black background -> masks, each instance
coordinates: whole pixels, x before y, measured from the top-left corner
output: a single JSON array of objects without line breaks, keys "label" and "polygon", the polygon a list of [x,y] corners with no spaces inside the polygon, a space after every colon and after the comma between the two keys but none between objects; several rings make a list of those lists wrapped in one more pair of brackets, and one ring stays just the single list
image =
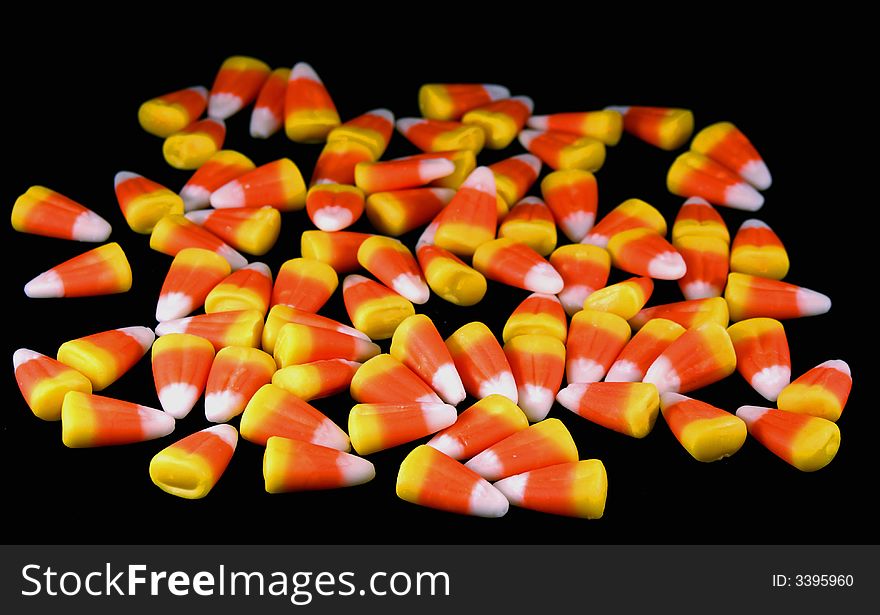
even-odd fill
[{"label": "black background", "polygon": [[[362,22],[340,30],[328,14],[323,21],[307,17],[270,31],[262,29],[267,18],[248,14],[219,28],[196,22],[137,29],[125,22],[98,31],[36,32],[30,45],[7,49],[2,200],[9,207],[32,184],[46,185],[84,204],[109,220],[133,267],[134,287],[124,295],[77,299],[28,300],[20,288],[36,274],[93,246],[15,233],[4,224],[7,321],[3,354],[9,359],[16,348],[27,347],[53,356],[61,342],[102,330],[133,325],[154,326],[155,302],[171,258],[148,249],[148,239],[129,230],[115,201],[112,178],[118,170],[133,170],[179,191],[191,173],[172,169],[162,160],[162,141],[139,129],[137,106],[148,98],[190,85],[210,85],[222,59],[233,54],[254,54],[274,67],[309,61],[324,80],[344,121],[375,107],[388,106],[398,117],[418,115],[416,92],[422,82],[493,82],[534,98],[536,113],[598,109],[610,104],[681,106],[694,109],[698,129],[718,120],[734,121],[761,151],[775,179],[759,216],[779,234],[791,255],[790,281],[830,294],[834,305],[827,315],[785,322],[795,376],[825,360],[841,357],[851,364],[856,386],[841,420],[842,446],[831,466],[811,475],[794,470],[751,439],[730,460],[699,464],[678,444],[661,418],[645,440],[634,440],[589,423],[556,405],[551,413],[570,428],[583,458],[599,458],[606,464],[610,487],[602,521],[571,520],[513,508],[503,519],[475,519],[428,510],[399,500],[393,492],[398,466],[415,443],[371,455],[378,477],[366,486],[328,492],[270,495],[263,491],[260,447],[243,441],[216,489],[201,502],[177,499],[152,486],[147,470],[151,456],[177,439],[207,426],[201,401],[171,436],[158,441],[110,449],[70,450],[60,442],[60,425],[35,419],[20,396],[10,367],[3,378],[7,402],[0,416],[0,448],[4,470],[4,542],[359,543],[859,543],[877,540],[866,494],[876,486],[871,375],[876,364],[862,358],[868,338],[857,331],[871,319],[867,249],[854,234],[859,226],[872,227],[859,184],[858,156],[848,142],[875,113],[861,110],[845,74],[858,61],[857,50],[819,47],[808,35],[774,48],[774,31],[740,25],[727,33],[706,25],[694,30],[670,30],[658,22],[652,37],[628,29],[625,22],[590,22],[566,29],[561,23],[505,25],[462,17],[429,32],[420,17],[402,24]],[[674,156],[625,135],[598,173],[600,217],[625,198],[640,197],[655,205],[671,223],[683,199],[666,192],[665,173]],[[435,297],[417,310],[431,316],[444,336],[470,320],[484,320],[499,337],[507,316],[528,293],[491,283],[486,298],[474,308],[458,308]],[[308,178],[321,147],[292,144],[280,133],[265,142],[248,137],[249,108],[229,119],[225,147],[241,151],[260,164],[289,155]],[[102,394],[158,407],[147,357]],[[264,260],[276,273],[283,260],[299,256],[299,233],[313,227],[304,211],[283,214],[281,238]],[[692,395],[731,411],[741,405],[766,403],[737,375]],[[351,399],[337,396],[313,403],[344,428]],[[650,305],[682,299],[675,282],[658,282]],[[321,313],[347,322],[340,288]],[[523,151],[516,142],[503,152],[485,151],[478,160],[484,165]],[[417,152],[396,133],[385,158]],[[722,209],[732,235],[749,213]],[[370,230],[364,218],[352,230]],[[613,270],[611,283],[628,277]],[[404,238],[411,247],[418,232]]]}]

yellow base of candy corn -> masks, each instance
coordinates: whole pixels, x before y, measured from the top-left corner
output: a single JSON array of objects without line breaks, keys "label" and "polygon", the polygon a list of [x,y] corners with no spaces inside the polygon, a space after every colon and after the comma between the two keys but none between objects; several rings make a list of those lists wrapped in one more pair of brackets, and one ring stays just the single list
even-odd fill
[{"label": "yellow base of candy corn", "polygon": [[184,170],[191,170],[199,168],[212,156],[219,150],[215,141],[205,134],[187,134],[172,135],[167,138],[163,145],[163,155],[167,163],[174,168]]},{"label": "yellow base of candy corn", "polygon": [[400,323],[406,318],[415,314],[414,306],[407,300],[401,297],[389,297],[369,300],[358,307],[352,319],[355,328],[364,333],[373,340],[390,338]]},{"label": "yellow base of candy corn", "polygon": [[838,426],[834,422],[819,420],[808,422],[798,434],[792,444],[792,457],[790,463],[797,468],[805,472],[812,472],[823,468],[831,462],[839,450],[841,438]]},{"label": "yellow base of candy corn", "polygon": [[475,110],[465,114],[461,122],[479,127],[484,133],[486,147],[494,150],[503,149],[509,145],[518,134],[519,128],[514,120],[509,115],[481,110]]},{"label": "yellow base of candy corn", "polygon": [[778,409],[790,412],[811,415],[835,422],[840,418],[842,411],[839,399],[829,391],[819,386],[809,386],[797,383],[792,383],[783,389],[777,400]]},{"label": "yellow base of candy corn", "polygon": [[579,169],[591,172],[597,171],[603,166],[606,155],[605,147],[603,143],[597,140],[588,138],[583,138],[571,145],[566,147],[560,152],[558,165],[559,169]]},{"label": "yellow base of candy corn", "polygon": [[168,448],[157,454],[151,461],[149,468],[150,477],[154,484],[167,493],[186,499],[199,499],[205,497],[210,491],[216,482],[216,478],[209,464],[195,456],[173,448]]},{"label": "yellow base of candy corn", "polygon": [[747,433],[746,424],[733,414],[728,417],[698,420],[689,424],[682,430],[680,440],[684,448],[697,460],[703,462],[712,462],[734,454],[741,448],[745,440]]},{"label": "yellow base of candy corn", "polygon": [[191,121],[189,114],[182,106],[174,104],[170,105],[156,100],[151,100],[142,104],[138,111],[138,120],[142,128],[147,132],[158,137],[165,138],[185,128]]},{"label": "yellow base of candy corn", "polygon": [[290,140],[300,143],[319,143],[325,141],[328,133],[341,124],[338,112],[327,110],[296,111],[285,119],[285,132]]},{"label": "yellow base of candy corn", "polygon": [[164,217],[170,215],[182,215],[184,211],[184,203],[180,196],[169,191],[164,191],[156,194],[147,194],[139,196],[128,205],[125,212],[125,219],[131,229],[135,232],[143,234],[150,234],[158,222]]},{"label": "yellow base of candy corn", "polygon": [[426,279],[431,290],[443,299],[456,305],[465,306],[471,306],[482,300],[487,290],[487,285],[485,277],[477,271],[467,266],[448,259],[436,259],[425,271]]},{"label": "yellow base of candy corn", "polygon": [[69,370],[39,382],[31,391],[27,401],[34,415],[43,420],[50,421],[57,421],[61,419],[61,413],[62,403],[66,394],[71,391],[78,391],[88,394],[92,394],[92,385],[89,379],[77,371]]}]

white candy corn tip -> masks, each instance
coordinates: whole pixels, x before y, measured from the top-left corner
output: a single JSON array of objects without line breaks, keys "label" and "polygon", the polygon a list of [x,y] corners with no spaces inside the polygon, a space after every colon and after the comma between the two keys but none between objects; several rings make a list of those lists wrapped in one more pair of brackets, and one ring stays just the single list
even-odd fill
[{"label": "white candy corn tip", "polygon": [[479,391],[479,396],[481,399],[493,394],[498,394],[508,398],[515,403],[518,403],[518,394],[516,384],[513,376],[510,371],[505,371],[497,374],[492,378],[485,380],[480,384]]},{"label": "white candy corn tip", "polygon": [[536,176],[540,173],[542,167],[542,163],[540,159],[532,154],[527,153],[525,154],[521,154],[511,157],[514,159],[516,159],[528,165],[534,172]]},{"label": "white candy corn tip", "polygon": [[593,212],[581,211],[575,211],[568,214],[559,224],[566,236],[573,242],[581,242],[594,225],[595,221],[595,215]]},{"label": "white candy corn tip", "polygon": [[[172,292],[161,295],[158,301],[155,315],[158,322],[162,322],[177,319],[186,316],[193,311],[193,303],[190,296],[180,292]],[[158,333],[159,327],[156,328]]]},{"label": "white candy corn tip", "polygon": [[447,434],[438,434],[429,441],[427,445],[455,459],[461,459],[464,454],[464,446],[459,440]]},{"label": "white candy corn tip", "polygon": [[782,389],[790,383],[791,374],[791,370],[789,366],[779,365],[775,365],[764,368],[752,376],[750,384],[762,396],[769,401],[776,401]]},{"label": "white candy corn tip", "polygon": [[681,255],[677,252],[664,252],[655,256],[648,264],[648,273],[651,278],[663,280],[676,280],[682,278],[687,272],[687,266]]},{"label": "white candy corn tip", "polygon": [[594,245],[602,248],[606,248],[609,240],[609,236],[593,233],[588,233],[579,243],[584,244]]},{"label": "white candy corn tip", "polygon": [[186,218],[192,222],[201,226],[212,217],[212,215],[217,211],[213,209],[203,209],[201,210],[188,212],[184,214],[185,218]]},{"label": "white candy corn tip", "polygon": [[116,188],[123,183],[131,179],[140,178],[144,176],[133,172],[127,171],[119,171],[114,177],[114,188]]},{"label": "white candy corn tip", "polygon": [[443,403],[429,403],[422,406],[423,414],[423,419],[427,428],[432,433],[445,429],[455,423],[457,419],[457,412],[454,406]]},{"label": "white candy corn tip", "polygon": [[665,409],[679,403],[692,400],[690,398],[679,393],[671,392],[665,392],[660,395],[660,399],[661,407]]},{"label": "white candy corn tip", "polygon": [[430,289],[420,276],[410,273],[402,273],[394,278],[391,285],[394,291],[410,301],[420,305],[426,303],[430,297]]},{"label": "white candy corn tip", "polygon": [[212,193],[210,197],[210,205],[216,209],[244,207],[245,203],[245,195],[243,185],[237,180],[233,180],[219,188]]},{"label": "white candy corn tip", "polygon": [[748,219],[741,224],[740,230],[755,228],[770,229],[769,225],[758,219],[752,218],[753,219]]},{"label": "white candy corn tip", "polygon": [[680,378],[668,358],[661,355],[651,365],[642,381],[646,383],[654,384],[657,388],[660,394],[667,392],[677,392],[681,384]]},{"label": "white candy corn tip", "polygon": [[771,409],[770,408],[747,405],[739,408],[735,411],[736,416],[744,421],[748,427],[750,426]]},{"label": "white candy corn tip", "polygon": [[718,297],[722,294],[721,288],[704,281],[694,281],[686,284],[682,287],[682,292],[686,300],[693,300]]},{"label": "white candy corn tip", "polygon": [[182,317],[161,322],[156,326],[155,331],[157,336],[161,336],[176,333],[186,333],[188,326],[191,321],[192,317]]},{"label": "white candy corn tip", "polygon": [[460,377],[453,363],[446,363],[437,368],[432,378],[431,386],[446,403],[455,406],[462,402],[465,398],[466,394]]},{"label": "white candy corn tip", "polygon": [[532,98],[528,96],[522,95],[514,96],[509,99],[522,103],[527,109],[529,114],[531,114],[534,108],[534,102]]},{"label": "white candy corn tip", "polygon": [[318,229],[328,232],[332,232],[341,230],[351,225],[354,221],[352,212],[346,207],[332,205],[323,207],[315,211],[311,216],[312,221]]},{"label": "white candy corn tip", "polygon": [[489,448],[477,455],[464,465],[487,480],[497,480],[503,473],[503,465],[494,451]]},{"label": "white candy corn tip", "polygon": [[750,185],[746,183],[738,183],[728,187],[725,191],[724,204],[730,207],[747,211],[757,211],[764,205],[764,197]]},{"label": "white candy corn tip", "polygon": [[392,111],[386,108],[377,108],[366,113],[366,115],[376,116],[385,120],[392,124],[395,122],[395,117]]},{"label": "white candy corn tip", "polygon": [[425,124],[428,120],[423,118],[405,117],[397,120],[395,124],[396,128],[401,134],[406,135],[409,130],[415,126]]},{"label": "white candy corn tip", "polygon": [[604,110],[609,111],[614,111],[619,113],[625,116],[629,112],[630,106],[606,106]]},{"label": "white candy corn tip", "polygon": [[546,207],[546,203],[540,198],[533,196],[527,196],[518,201],[514,206],[514,208],[520,205],[541,205]]},{"label": "white candy corn tip", "polygon": [[24,348],[20,348],[13,353],[13,362],[14,370],[16,370],[25,363],[45,357],[45,355],[29,349]]},{"label": "white candy corn tip", "polygon": [[849,365],[845,361],[841,360],[830,360],[824,362],[817,366],[819,368],[825,368],[834,369],[842,373],[851,378],[851,371]]},{"label": "white candy corn tip", "polygon": [[434,220],[427,226],[420,236],[416,243],[416,253],[422,247],[428,245],[434,245],[436,232],[439,224]]},{"label": "white candy corn tip", "polygon": [[591,383],[601,381],[605,375],[606,371],[604,367],[593,359],[587,358],[578,358],[569,361],[566,370],[567,381],[571,383]]},{"label": "white candy corn tip", "polygon": [[545,387],[531,384],[526,384],[518,389],[519,406],[525,413],[529,421],[536,422],[544,419],[551,409],[555,400],[555,396],[553,391]]},{"label": "white candy corn tip", "polygon": [[640,382],[644,375],[639,367],[631,361],[623,359],[615,361],[610,368],[605,378],[605,382]]},{"label": "white candy corn tip", "polygon": [[237,445],[238,439],[238,432],[234,426],[226,424],[221,424],[210,427],[203,430],[204,431],[215,435],[222,440],[234,451]]},{"label": "white candy corn tip", "polygon": [[[372,343],[372,340],[364,333],[352,327],[346,325],[340,324],[335,327],[335,331],[351,336],[356,337],[368,342]],[[353,365],[359,365],[361,364],[356,362],[352,361],[350,363]]]},{"label": "white candy corn tip", "polygon": [[804,288],[798,288],[796,295],[798,307],[803,316],[808,316],[824,314],[830,310],[831,306],[831,299],[827,296],[816,291]]},{"label": "white candy corn tip", "polygon": [[341,455],[337,461],[337,466],[343,478],[344,483],[349,486],[359,485],[369,482],[374,479],[376,474],[374,465],[369,461],[363,458],[352,455]]},{"label": "white candy corn tip", "polygon": [[112,231],[111,225],[102,217],[92,211],[87,211],[79,215],[75,221],[71,233],[74,240],[86,242],[102,242],[108,239]]},{"label": "white candy corn tip", "polygon": [[547,130],[549,126],[549,115],[536,115],[530,117],[527,121],[527,126],[532,129],[543,131]]},{"label": "white candy corn tip", "polygon": [[116,330],[123,333],[136,340],[140,345],[145,353],[152,345],[155,340],[156,335],[150,328],[141,326],[120,328]]},{"label": "white candy corn tip", "polygon": [[772,185],[772,177],[766,164],[761,160],[751,160],[741,167],[738,174],[742,177],[758,190],[766,190]]},{"label": "white candy corn tip", "polygon": [[509,503],[506,497],[498,490],[487,482],[481,481],[475,485],[469,499],[469,506],[471,514],[482,517],[493,518],[498,518],[504,516],[508,511],[509,507]]},{"label": "white candy corn tip", "polygon": [[317,83],[322,84],[321,79],[311,65],[305,62],[299,62],[292,67],[289,77],[289,82],[298,79],[306,79]]},{"label": "white candy corn tip", "polygon": [[200,391],[190,383],[178,382],[164,386],[158,394],[160,403],[165,412],[177,419],[181,419],[187,416],[194,406],[200,395]]},{"label": "white candy corn tip", "polygon": [[60,276],[54,270],[49,270],[37,276],[24,286],[24,293],[30,298],[58,298],[64,296],[64,285]]},{"label": "white candy corn tip", "polygon": [[506,498],[512,505],[520,505],[523,501],[528,479],[528,474],[524,473],[508,477],[497,482],[494,485]]},{"label": "white candy corn tip", "polygon": [[693,196],[686,199],[683,205],[690,205],[699,206],[712,207],[712,205],[705,199],[701,197],[697,196]]},{"label": "white candy corn tip", "polygon": [[317,428],[312,437],[312,443],[346,452],[351,449],[350,441],[348,436],[342,429],[329,419],[325,419]]},{"label": "white candy corn tip", "polygon": [[584,302],[587,298],[594,290],[587,286],[583,285],[568,285],[558,294],[558,298],[566,313],[571,316],[583,309]]},{"label": "white candy corn tip", "polygon": [[150,440],[166,436],[174,431],[176,423],[174,417],[162,411],[144,406],[138,406],[138,410],[142,432],[145,440]]},{"label": "white candy corn tip", "polygon": [[371,280],[361,275],[357,274],[349,274],[343,281],[343,292],[357,285],[366,283],[371,281]]},{"label": "white candy corn tip", "polygon": [[564,282],[561,276],[552,265],[546,262],[540,262],[532,266],[527,273],[524,279],[524,286],[530,291],[549,294],[555,294],[561,292],[564,287]]},{"label": "white candy corn tip", "polygon": [[430,392],[431,393],[426,393],[418,397],[414,401],[421,404],[431,404],[433,405],[438,404],[442,404],[442,401],[436,393]]},{"label": "white candy corn tip", "polygon": [[569,385],[558,392],[556,396],[556,401],[561,405],[570,411],[577,412],[580,404],[581,399],[588,388],[588,384],[584,383],[574,383]]},{"label": "white candy corn tip", "polygon": [[209,90],[206,87],[198,85],[200,86],[192,86],[186,89],[193,92],[199,94],[202,98],[207,100],[209,94]]},{"label": "white candy corn tip", "polygon": [[460,186],[459,190],[467,188],[490,195],[493,199],[496,198],[496,185],[493,172],[487,166],[480,166],[475,169],[470,174]]},{"label": "white candy corn tip", "polygon": [[433,195],[437,199],[445,204],[448,204],[454,196],[456,192],[454,189],[438,187],[428,188]]},{"label": "white candy corn tip", "polygon": [[243,411],[244,405],[244,400],[241,394],[230,390],[217,391],[206,395],[205,400],[205,416],[208,421],[219,423],[226,422]]},{"label": "white candy corn tip", "polygon": [[433,180],[445,177],[451,174],[455,171],[455,164],[450,160],[443,158],[419,160],[418,170],[419,176],[422,182],[426,183]]},{"label": "white candy corn tip", "polygon": [[[186,212],[191,212],[195,210],[202,210],[208,207],[210,203],[211,192],[201,186],[192,184],[187,184],[181,190],[179,195],[184,202]],[[187,218],[198,224],[202,224],[205,218],[201,221],[197,221],[186,214]],[[210,215],[210,211],[206,214]]]},{"label": "white candy corn tip", "polygon": [[510,96],[510,92],[508,88],[504,86],[495,84],[484,84],[483,86],[491,101],[495,101],[511,97]]},{"label": "white candy corn tip", "polygon": [[211,95],[208,102],[208,115],[210,119],[219,120],[223,120],[229,118],[237,112],[243,107],[243,100],[238,96],[228,92],[220,92]]},{"label": "white candy corn tip", "polygon": [[532,130],[527,129],[521,131],[518,136],[518,139],[520,143],[525,149],[529,149],[532,142],[535,138],[543,134],[546,131]]},{"label": "white candy corn tip", "polygon": [[272,274],[271,270],[268,265],[262,262],[254,262],[242,267],[242,270],[253,271],[267,278],[271,281],[272,279]]},{"label": "white candy corn tip", "polygon": [[235,271],[242,268],[248,264],[248,262],[246,258],[238,252],[226,244],[223,244],[216,250],[217,254],[224,258],[230,265],[232,270]]},{"label": "white candy corn tip", "polygon": [[263,107],[258,107],[253,110],[250,118],[249,133],[252,138],[267,139],[277,132],[280,128],[281,122],[270,109]]}]

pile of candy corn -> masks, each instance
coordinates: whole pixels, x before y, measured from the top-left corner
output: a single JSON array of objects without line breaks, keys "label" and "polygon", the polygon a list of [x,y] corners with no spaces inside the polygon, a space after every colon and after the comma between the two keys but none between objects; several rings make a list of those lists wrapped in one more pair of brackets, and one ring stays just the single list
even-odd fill
[{"label": "pile of candy corn", "polygon": [[[583,460],[565,424],[548,416],[555,403],[596,424],[634,438],[647,437],[661,412],[674,436],[694,459],[707,463],[735,454],[749,435],[802,472],[819,470],[832,461],[841,443],[837,424],[853,383],[845,361],[829,360],[794,379],[783,320],[828,312],[830,298],[786,281],[790,257],[776,233],[757,218],[744,222],[733,238],[715,206],[758,211],[772,176],[745,134],[727,121],[705,127],[695,135],[691,110],[648,107],[611,107],[595,111],[532,116],[533,101],[494,84],[425,84],[417,95],[422,118],[396,118],[388,109],[376,109],[342,123],[326,87],[308,63],[274,70],[258,59],[235,55],[223,63],[211,88],[193,87],[149,99],[137,112],[142,128],[164,140],[162,151],[169,166],[196,171],[178,193],[136,173],[121,170],[114,179],[118,204],[131,231],[149,235],[150,247],[173,258],[156,304],[157,327],[129,326],[63,342],[54,358],[22,348],[13,357],[16,379],[34,416],[61,423],[62,443],[71,448],[117,445],[168,437],[203,397],[205,418],[216,425],[177,440],[152,458],[148,472],[159,489],[183,498],[203,498],[214,488],[233,456],[239,436],[264,450],[263,474],[267,493],[355,486],[371,480],[377,471],[365,456],[431,438],[411,451],[397,471],[397,496],[409,502],[459,513],[499,518],[513,506],[586,519],[603,516],[608,480],[601,460]],[[11,223],[20,232],[104,244],[36,276],[23,289],[29,298],[74,297],[128,292],[133,272],[120,243],[107,243],[112,226],[97,213],[46,187],[33,186],[17,199]],[[640,198],[627,199],[598,219],[597,172],[624,132],[666,151],[691,146],[671,163],[666,181],[670,193],[686,198],[673,223],[669,242],[665,215]],[[459,306],[477,305],[487,294],[487,279],[533,293],[512,310],[500,339],[480,321],[443,333],[417,308],[434,295]],[[266,140],[282,129],[292,142],[323,144],[308,185],[294,161],[284,158],[257,165],[240,152],[223,149],[226,119],[252,104],[250,136]],[[732,413],[686,396],[737,372],[777,409],[744,405]],[[98,395],[150,352],[159,410]],[[278,271],[247,257],[268,253],[278,240],[284,212],[304,208],[316,228],[301,233],[300,257],[285,261]],[[344,430],[308,402],[347,391],[355,402]],[[395,129],[423,153],[393,160],[381,160]],[[676,281],[685,300],[648,307],[656,281]],[[350,326],[318,314],[340,284]],[[525,150],[488,167],[476,165],[481,149],[507,149],[516,140]],[[345,231],[365,213],[377,234]],[[414,247],[395,238],[424,226]],[[608,286],[612,266],[634,276]],[[388,354],[374,342],[391,339]]]}]

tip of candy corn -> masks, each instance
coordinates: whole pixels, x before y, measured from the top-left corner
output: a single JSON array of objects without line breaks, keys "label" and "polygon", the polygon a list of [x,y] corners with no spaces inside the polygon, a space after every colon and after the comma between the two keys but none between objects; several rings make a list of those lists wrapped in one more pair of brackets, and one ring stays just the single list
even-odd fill
[{"label": "tip of candy corn", "polygon": [[831,307],[831,299],[827,296],[816,291],[800,287],[797,291],[797,303],[802,316],[809,316],[823,314],[829,311]]},{"label": "tip of candy corn", "polygon": [[250,120],[249,133],[252,138],[266,139],[273,135],[278,126],[278,120],[269,108],[260,107],[254,109]]},{"label": "tip of candy corn", "polygon": [[686,300],[692,300],[703,299],[721,296],[722,292],[721,288],[705,281],[694,281],[683,285],[682,292]]},{"label": "tip of candy corn", "polygon": [[322,83],[322,82],[318,75],[311,65],[305,62],[299,62],[294,65],[289,76],[290,81],[297,79],[305,79],[313,81],[317,83]]},{"label": "tip of candy corn", "polygon": [[534,115],[528,118],[527,124],[529,128],[541,131],[548,129],[549,125],[549,115]]},{"label": "tip of candy corn", "polygon": [[490,194],[494,200],[496,194],[496,188],[494,174],[487,166],[481,166],[474,169],[462,184],[459,189],[468,188]]},{"label": "tip of candy corn", "polygon": [[654,257],[648,264],[648,272],[651,278],[666,280],[674,280],[682,278],[687,273],[687,267],[681,255],[677,252],[664,252]]},{"label": "tip of candy corn", "polygon": [[382,118],[386,120],[390,123],[394,123],[394,115],[392,111],[386,108],[378,108],[370,111],[366,114],[377,116]]},{"label": "tip of candy corn", "polygon": [[440,433],[433,437],[427,444],[429,446],[455,459],[460,459],[464,454],[464,445],[458,439],[454,438],[449,435],[444,433]]},{"label": "tip of candy corn", "polygon": [[224,422],[230,419],[238,413],[242,408],[243,402],[241,394],[230,390],[221,391],[207,394],[205,400],[205,416],[208,421],[213,422]]},{"label": "tip of candy corn", "polygon": [[691,398],[681,394],[673,392],[665,392],[660,395],[660,402],[662,407],[666,408],[679,403],[690,400]]},{"label": "tip of candy corn", "polygon": [[405,134],[407,132],[413,127],[417,125],[425,123],[427,121],[423,118],[409,117],[401,118],[396,121],[395,125],[398,131]]},{"label": "tip of candy corn", "polygon": [[354,221],[354,217],[352,211],[342,206],[325,206],[311,214],[311,218],[316,227],[323,231],[332,232],[344,229],[351,225]]},{"label": "tip of candy corn", "polygon": [[359,485],[372,481],[375,477],[376,473],[373,463],[364,458],[353,455],[345,457],[345,464],[340,464],[339,469],[343,476],[343,484],[352,486]]},{"label": "tip of candy corn", "polygon": [[761,395],[769,401],[776,401],[781,391],[790,383],[791,373],[790,367],[782,365],[774,365],[763,369],[752,376],[750,383],[753,388]]},{"label": "tip of candy corn", "polygon": [[746,405],[739,408],[735,411],[736,416],[743,420],[748,425],[750,425],[761,418],[764,414],[770,410],[770,408]]},{"label": "tip of candy corn", "polygon": [[207,113],[210,119],[223,120],[229,118],[242,108],[242,99],[236,95],[225,92],[220,92],[211,95],[209,100]]},{"label": "tip of candy corn", "polygon": [[748,211],[757,211],[764,205],[764,197],[750,185],[746,183],[739,183],[728,187],[725,194],[725,198],[732,207]]},{"label": "tip of candy corn", "polygon": [[245,206],[246,198],[244,188],[240,182],[236,180],[232,180],[219,188],[212,193],[210,197],[210,205],[215,208],[233,208]]},{"label": "tip of candy corn", "polygon": [[532,142],[535,138],[544,133],[540,130],[530,130],[526,129],[521,131],[518,137],[519,141],[524,148],[529,149]]},{"label": "tip of candy corn", "polygon": [[525,276],[524,284],[527,288],[535,292],[554,295],[562,291],[564,287],[564,282],[561,276],[551,264],[546,262],[534,264]]},{"label": "tip of candy corn", "polygon": [[661,355],[652,364],[649,368],[642,381],[647,383],[651,383],[655,385],[660,393],[671,391],[677,391],[681,386],[681,378],[667,357]]},{"label": "tip of candy corn", "polygon": [[216,425],[205,429],[204,431],[211,433],[217,436],[227,444],[235,451],[238,439],[238,432],[234,426],[226,424],[221,425]]},{"label": "tip of candy corn", "polygon": [[434,374],[432,380],[431,385],[444,401],[454,406],[458,404],[465,399],[466,395],[461,379],[454,365],[455,364],[447,363],[438,368]]},{"label": "tip of candy corn", "polygon": [[176,319],[187,315],[193,310],[192,299],[186,294],[179,292],[172,292],[161,295],[158,301],[155,315],[158,322]]},{"label": "tip of candy corn", "polygon": [[644,375],[639,367],[631,361],[623,359],[615,361],[609,370],[605,378],[605,382],[636,382],[640,381]]},{"label": "tip of candy corn", "polygon": [[200,395],[199,389],[191,384],[182,382],[178,382],[165,386],[158,394],[160,403],[164,411],[176,419],[182,419],[191,411]]},{"label": "tip of candy corn", "polygon": [[824,362],[816,367],[819,368],[826,368],[835,369],[841,372],[847,376],[851,378],[851,371],[849,365],[845,361],[841,360],[830,360]]},{"label": "tip of candy corn", "polygon": [[555,400],[554,392],[549,388],[530,384],[526,384],[518,389],[518,404],[527,414],[530,421],[534,422],[543,420],[549,412],[552,407]]},{"label": "tip of candy corn", "polygon": [[510,97],[510,92],[508,88],[504,86],[495,84],[484,84],[483,87],[491,100],[494,101]]},{"label": "tip of candy corn", "polygon": [[143,177],[136,173],[128,171],[120,171],[115,175],[114,180],[114,188],[117,187],[124,182],[134,178]]},{"label": "tip of candy corn", "polygon": [[141,346],[144,352],[145,353],[151,346],[155,340],[156,335],[150,328],[141,326],[134,326],[117,329],[121,332],[135,339]]},{"label": "tip of candy corn", "polygon": [[24,348],[20,348],[13,353],[13,365],[16,370],[22,365],[30,361],[40,358],[44,355],[32,350]]},{"label": "tip of candy corn", "polygon": [[402,273],[393,279],[391,286],[394,291],[416,304],[420,305],[426,303],[430,297],[430,289],[419,277],[412,274]]},{"label": "tip of candy corn", "polygon": [[529,114],[531,114],[534,108],[534,102],[532,98],[528,96],[522,95],[510,97],[510,99],[522,103],[528,110]]},{"label": "tip of candy corn", "polygon": [[93,211],[88,211],[79,215],[76,219],[71,234],[72,238],[79,241],[90,242],[102,242],[108,239],[112,231],[111,225],[104,219]]},{"label": "tip of candy corn", "polygon": [[509,506],[509,502],[502,492],[498,490],[489,483],[484,481],[475,485],[470,496],[470,510],[473,515],[482,517],[493,518],[498,518],[503,516],[508,512]]},{"label": "tip of candy corn", "polygon": [[739,169],[738,173],[752,185],[759,190],[766,190],[772,185],[772,177],[766,164],[761,160],[751,160]]},{"label": "tip of candy corn", "polygon": [[30,298],[56,298],[64,296],[64,285],[62,279],[55,271],[49,270],[35,277],[24,286],[24,293]]}]

